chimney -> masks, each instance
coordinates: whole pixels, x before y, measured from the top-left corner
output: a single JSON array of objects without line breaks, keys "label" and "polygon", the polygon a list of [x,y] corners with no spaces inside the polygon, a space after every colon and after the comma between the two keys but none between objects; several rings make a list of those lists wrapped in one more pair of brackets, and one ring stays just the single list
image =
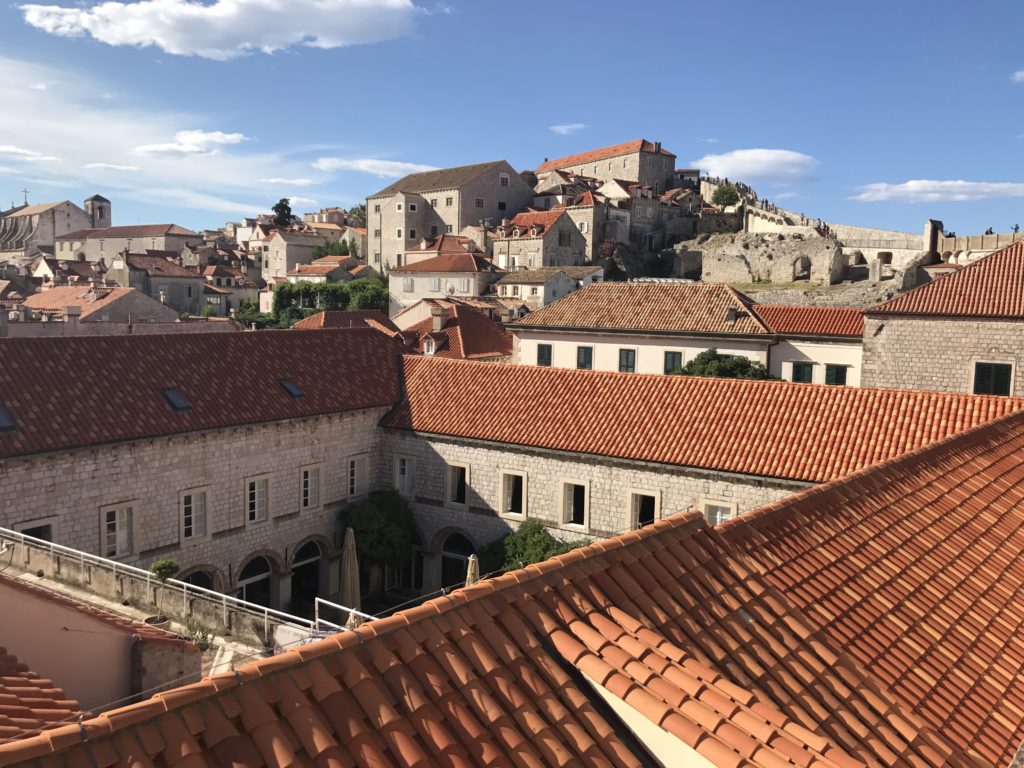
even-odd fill
[{"label": "chimney", "polygon": [[81,307],[77,306],[67,306],[63,308],[64,319],[66,323],[73,324],[77,324],[80,318],[81,312]]},{"label": "chimney", "polygon": [[735,305],[730,305],[727,310],[726,315],[725,322],[730,325],[732,325],[736,323],[738,313],[738,309]]},{"label": "chimney", "polygon": [[165,290],[161,289],[159,293],[159,300],[161,304],[166,304],[167,295]]},{"label": "chimney", "polygon": [[661,152],[661,148],[662,146],[660,141],[655,141],[654,144],[654,151],[655,153],[659,153]]},{"label": "chimney", "polygon": [[444,318],[445,312],[443,307],[433,304],[431,307],[432,332],[438,332],[442,330],[444,323]]},{"label": "chimney", "polygon": [[8,312],[4,310],[0,310],[0,338],[5,338],[8,334]]}]

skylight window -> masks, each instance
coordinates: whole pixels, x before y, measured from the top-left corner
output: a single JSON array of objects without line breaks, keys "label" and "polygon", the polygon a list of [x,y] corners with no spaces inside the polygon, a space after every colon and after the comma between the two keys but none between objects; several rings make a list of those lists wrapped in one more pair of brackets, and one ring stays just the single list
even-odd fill
[{"label": "skylight window", "polygon": [[18,428],[16,421],[10,411],[4,406],[0,404],[0,433],[15,432]]},{"label": "skylight window", "polygon": [[186,412],[191,410],[191,405],[185,395],[175,388],[167,388],[162,390],[163,395],[173,409],[178,412]]},{"label": "skylight window", "polygon": [[301,399],[305,398],[305,393],[295,382],[290,379],[281,379],[280,383],[287,393],[296,399]]}]

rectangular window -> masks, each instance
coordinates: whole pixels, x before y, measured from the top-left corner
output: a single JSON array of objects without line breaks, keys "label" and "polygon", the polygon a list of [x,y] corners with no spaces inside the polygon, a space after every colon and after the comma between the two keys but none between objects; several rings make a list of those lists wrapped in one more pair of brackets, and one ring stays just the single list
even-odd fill
[{"label": "rectangular window", "polygon": [[569,232],[561,229],[558,233],[558,246],[567,246],[571,245],[571,236]]},{"label": "rectangular window", "polygon": [[397,203],[396,206],[396,210],[398,211],[402,211],[403,209],[403,204],[401,203]]},{"label": "rectangular window", "polygon": [[509,176],[506,174],[501,174],[499,177],[499,187],[509,187]]},{"label": "rectangular window", "polygon": [[703,500],[700,505],[704,515],[710,525],[715,526],[735,516],[737,512],[737,506],[724,501],[712,500]]},{"label": "rectangular window", "polygon": [[408,206],[408,210],[411,212],[416,212],[417,210],[417,204],[415,203],[410,203]]},{"label": "rectangular window", "polygon": [[466,278],[462,278],[464,279],[460,279],[460,284],[459,290],[463,293],[468,293],[470,290],[470,280]]},{"label": "rectangular window", "polygon": [[269,490],[269,478],[248,479],[246,486],[247,502],[247,522],[254,523],[265,521],[268,516]]},{"label": "rectangular window", "polygon": [[536,286],[534,286],[530,288],[530,294],[531,296],[535,296],[539,295],[539,288]]},{"label": "rectangular window", "polygon": [[186,539],[205,537],[207,532],[206,507],[206,491],[189,491],[181,496],[180,502],[182,525],[182,537]]},{"label": "rectangular window", "polygon": [[430,278],[430,287],[431,291],[435,292],[440,291],[441,286],[441,282],[440,278]]},{"label": "rectangular window", "polygon": [[403,278],[403,291],[408,293],[414,291],[414,278]]},{"label": "rectangular window", "polygon": [[658,497],[650,493],[630,492],[630,506],[631,524],[633,528],[641,528],[651,524],[657,519],[658,507]]},{"label": "rectangular window", "polygon": [[374,213],[380,213],[381,207],[380,209],[380,204],[375,204],[373,209]]},{"label": "rectangular window", "polygon": [[381,230],[379,229],[375,229],[374,232],[374,237],[376,238],[380,238],[381,236]]},{"label": "rectangular window", "polygon": [[447,234],[451,234],[453,230],[453,228],[451,224],[447,224],[446,227],[446,232]]},{"label": "rectangular window", "polygon": [[499,201],[497,205],[497,209],[500,211],[504,211],[507,209],[506,202],[504,201]]},{"label": "rectangular window", "polygon": [[432,237],[437,235],[438,233],[438,228],[436,225],[432,225],[430,229],[430,232]]},{"label": "rectangular window", "polygon": [[664,354],[664,374],[672,374],[681,372],[683,364],[682,359],[682,353],[677,351],[666,351]]},{"label": "rectangular window", "polygon": [[502,473],[501,500],[500,510],[502,514],[522,517],[526,512],[525,475],[518,473],[506,472]]},{"label": "rectangular window", "polygon": [[448,466],[447,488],[447,501],[453,504],[461,505],[465,505],[467,497],[468,469],[465,465],[455,465],[453,464]]},{"label": "rectangular window", "polygon": [[320,485],[320,476],[318,467],[311,467],[302,470],[301,477],[301,505],[302,509],[309,509],[319,507]]},{"label": "rectangular window", "polygon": [[579,223],[579,228],[581,233],[586,233],[587,231],[587,222],[584,221]]},{"label": "rectangular window", "polygon": [[579,346],[577,349],[577,364],[576,366],[578,369],[591,370],[593,361],[593,348],[586,346]]},{"label": "rectangular window", "polygon": [[432,208],[436,208],[437,206],[437,199],[435,198],[431,198],[429,202],[429,203]]},{"label": "rectangular window", "polygon": [[636,350],[632,349],[619,349],[619,372],[624,372],[631,373],[635,372],[636,364]]},{"label": "rectangular window", "polygon": [[394,482],[396,488],[401,495],[408,498],[413,498],[413,459],[403,456],[399,456],[395,458],[395,464],[394,471],[395,475]]},{"label": "rectangular window", "polygon": [[356,497],[364,495],[366,491],[367,459],[366,455],[360,455],[349,458],[348,463],[348,493],[349,497]]},{"label": "rectangular window", "polygon": [[981,362],[975,363],[973,394],[1002,395],[1010,395],[1012,374],[1012,364]]},{"label": "rectangular window", "polygon": [[187,286],[186,287],[186,297],[189,298],[193,298],[193,286],[189,285]]},{"label": "rectangular window", "polygon": [[587,485],[571,482],[563,482],[562,503],[563,507],[562,524],[586,527],[587,522]]},{"label": "rectangular window", "polygon": [[408,237],[411,241],[416,239],[416,232],[415,228],[410,228],[408,232]]},{"label": "rectangular window", "polygon": [[103,520],[103,548],[104,556],[111,558],[119,558],[126,557],[132,554],[132,544],[133,510],[130,505],[107,509],[102,512]]},{"label": "rectangular window", "polygon": [[398,228],[397,230],[396,228],[396,237],[400,239],[403,235],[402,229]]},{"label": "rectangular window", "polygon": [[805,362],[794,362],[792,365],[792,381],[798,383],[812,383],[813,379],[813,364]]},{"label": "rectangular window", "polygon": [[446,204],[445,202],[446,207],[451,207],[453,204],[453,197],[447,197],[446,200]]},{"label": "rectangular window", "polygon": [[538,344],[537,349],[537,365],[540,366],[550,367],[552,364],[552,344]]},{"label": "rectangular window", "polygon": [[830,385],[845,386],[847,383],[847,366],[828,364],[825,369],[825,384]]},{"label": "rectangular window", "polygon": [[475,201],[475,207],[478,208],[483,208],[484,206],[484,200],[480,198],[476,198]]}]

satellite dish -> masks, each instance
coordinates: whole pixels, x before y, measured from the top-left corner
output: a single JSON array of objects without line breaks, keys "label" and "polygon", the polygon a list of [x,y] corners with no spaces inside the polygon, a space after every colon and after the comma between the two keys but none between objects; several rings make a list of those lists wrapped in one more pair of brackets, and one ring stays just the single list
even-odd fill
[{"label": "satellite dish", "polygon": [[445,290],[448,295],[453,295],[455,292],[455,287],[451,282],[447,282],[445,288]]}]

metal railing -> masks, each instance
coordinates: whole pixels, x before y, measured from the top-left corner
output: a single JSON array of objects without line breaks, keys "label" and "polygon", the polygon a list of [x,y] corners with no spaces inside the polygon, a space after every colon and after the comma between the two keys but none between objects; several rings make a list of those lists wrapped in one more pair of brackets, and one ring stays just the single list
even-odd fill
[{"label": "metal railing", "polygon": [[845,239],[840,237],[838,240],[843,247],[852,248],[887,248],[907,250],[923,250],[924,246],[921,240],[893,240],[871,239]]},{"label": "metal railing", "polygon": [[[377,617],[346,606],[331,602],[317,596],[314,600],[314,629],[318,631],[321,629],[321,624],[340,630],[345,630],[359,622],[376,620]],[[325,606],[349,615],[345,625],[340,625],[323,618],[320,615],[321,606]],[[355,619],[359,620],[357,623]]]},{"label": "metal railing", "polygon": [[[289,625],[298,629],[311,632],[317,629],[317,620],[304,618],[253,603],[209,589],[171,578],[162,582],[147,570],[33,537],[19,532],[0,527],[0,541],[6,540],[49,554],[52,565],[59,556],[80,564],[80,584],[86,584],[86,566],[96,567],[111,573],[115,580],[120,576],[130,577],[145,582],[148,592],[154,585],[180,592],[183,618],[192,615],[189,600],[204,600],[220,607],[224,624],[230,627],[229,612],[234,611],[262,620],[265,635],[269,635],[271,623]],[[54,571],[59,573],[59,568],[54,565]],[[172,611],[175,602],[171,602]]]}]

